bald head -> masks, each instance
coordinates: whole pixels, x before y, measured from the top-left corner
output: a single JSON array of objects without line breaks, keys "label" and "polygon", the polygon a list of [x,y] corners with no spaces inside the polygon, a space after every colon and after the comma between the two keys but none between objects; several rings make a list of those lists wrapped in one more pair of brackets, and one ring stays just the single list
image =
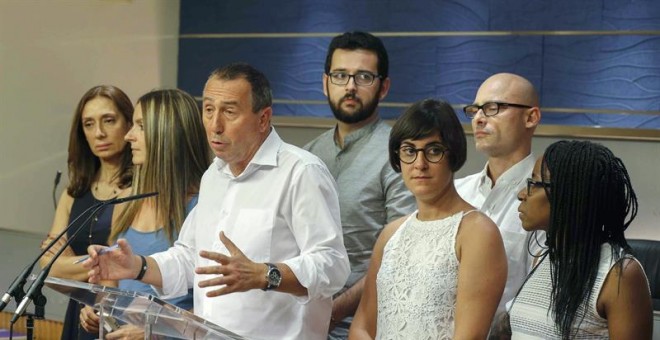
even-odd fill
[{"label": "bald head", "polygon": [[[513,104],[519,105],[505,105],[498,107],[498,111],[495,115],[486,116],[480,109],[472,120],[476,149],[488,155],[490,171],[497,172],[493,180],[511,166],[515,164],[530,154],[532,137],[541,117],[538,95],[533,86],[526,78],[510,73],[498,73],[485,80],[480,87],[475,98],[474,104],[480,106],[491,102]],[[499,160],[500,169],[495,169]]]},{"label": "bald head", "polygon": [[483,98],[486,101],[492,101],[512,103],[527,105],[535,107],[539,107],[539,98],[533,85],[526,79],[518,75],[509,73],[500,73],[492,76],[485,80],[480,87],[477,94],[477,99]]}]

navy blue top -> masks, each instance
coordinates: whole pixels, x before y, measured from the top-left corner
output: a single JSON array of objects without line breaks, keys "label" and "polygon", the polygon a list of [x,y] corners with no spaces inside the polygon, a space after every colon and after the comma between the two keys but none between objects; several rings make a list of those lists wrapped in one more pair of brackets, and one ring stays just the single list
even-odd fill
[{"label": "navy blue top", "polygon": [[[90,189],[81,196],[74,199],[71,209],[68,224],[69,224],[80,215],[78,219],[67,232],[67,236],[71,241],[70,246],[75,255],[86,255],[88,246],[94,244],[107,245],[111,226],[114,205],[106,205],[90,217],[92,211],[88,211],[85,215],[80,216],[85,210],[100,202],[95,198]],[[79,303],[70,298],[67,308],[63,324],[63,328],[61,339],[73,339],[84,340],[97,338],[97,334],[91,334],[84,331],[79,325],[79,319],[80,307]],[[75,238],[71,238],[74,233],[84,222],[85,224]]]}]

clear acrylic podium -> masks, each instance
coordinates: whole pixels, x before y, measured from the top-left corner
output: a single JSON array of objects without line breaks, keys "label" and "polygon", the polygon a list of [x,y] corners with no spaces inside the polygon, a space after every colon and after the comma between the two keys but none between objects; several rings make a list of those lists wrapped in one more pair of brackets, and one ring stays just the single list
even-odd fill
[{"label": "clear acrylic podium", "polygon": [[[45,281],[46,286],[79,302],[93,307],[101,311],[101,325],[105,324],[103,319],[106,315],[116,319],[145,329],[145,339],[151,339],[152,335],[183,339],[243,339],[243,338],[190,312],[168,303],[152,295],[82,282],[52,277],[48,277]],[[104,327],[100,327],[99,339],[104,339]]]}]

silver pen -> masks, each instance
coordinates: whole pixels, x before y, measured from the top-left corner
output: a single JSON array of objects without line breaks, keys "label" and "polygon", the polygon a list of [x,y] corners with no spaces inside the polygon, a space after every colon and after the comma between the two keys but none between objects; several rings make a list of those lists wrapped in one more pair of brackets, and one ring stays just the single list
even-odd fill
[{"label": "silver pen", "polygon": [[[112,245],[112,246],[101,249],[98,253],[98,255],[102,255],[115,249],[119,248],[118,244],[117,244]],[[75,264],[81,263],[88,259],[89,257],[89,255],[87,255],[73,262]]]}]

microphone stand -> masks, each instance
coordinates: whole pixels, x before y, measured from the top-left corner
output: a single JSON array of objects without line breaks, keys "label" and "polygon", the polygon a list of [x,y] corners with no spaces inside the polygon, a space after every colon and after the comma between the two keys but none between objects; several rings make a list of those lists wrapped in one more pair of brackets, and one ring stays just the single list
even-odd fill
[{"label": "microphone stand", "polygon": [[50,261],[40,272],[35,279],[20,303],[17,308],[14,315],[11,320],[12,325],[22,315],[30,301],[38,297],[41,293],[41,289],[54,263],[61,254],[76,237],[78,233],[82,230],[89,220],[102,208],[108,205],[112,205],[129,201],[157,195],[157,191],[152,193],[142,194],[100,202],[94,206],[96,207],[89,216],[78,227],[74,232],[71,238],[67,239],[66,243],[60,248]]},{"label": "microphone stand", "polygon": [[[30,301],[34,301],[35,307],[35,316],[43,318],[44,307],[46,302],[46,299],[41,292],[44,282],[50,271],[55,261],[68,246],[76,237],[79,233],[99,210],[112,202],[111,200],[98,203],[92,212],[78,227],[67,241],[57,252],[46,266],[41,270],[32,283],[16,310],[11,320],[12,325],[21,316],[27,307]],[[42,315],[37,315],[40,311]]]},{"label": "microphone stand", "polygon": [[[112,205],[157,195],[158,191],[153,193],[142,194],[99,202],[89,207],[78,216],[61,232],[49,243],[36,259],[21,272],[15,279],[8,290],[3,296],[0,303],[0,312],[4,309],[13,296],[16,302],[21,301],[16,310],[14,315],[11,320],[11,327],[23,313],[32,299],[35,304],[35,316],[39,318],[43,318],[46,299],[41,292],[41,289],[47,276],[55,261],[84,227],[94,214],[107,205]],[[58,251],[53,257],[46,267],[41,270],[26,293],[23,292],[23,287],[34,266],[38,261],[80,218],[90,211],[93,211],[78,227],[72,236]],[[31,335],[30,325],[33,329],[33,322],[28,314],[28,334]]]},{"label": "microphone stand", "polygon": [[3,296],[0,303],[0,312],[4,309],[11,300],[12,296],[18,304],[18,301],[22,300],[25,295],[23,288],[29,275],[31,274],[32,270],[38,261],[78,220],[92,210],[101,206],[105,202],[99,202],[89,207],[79,215],[50,242],[35,259],[32,263],[25,267],[23,270],[14,280],[7,291]]}]

